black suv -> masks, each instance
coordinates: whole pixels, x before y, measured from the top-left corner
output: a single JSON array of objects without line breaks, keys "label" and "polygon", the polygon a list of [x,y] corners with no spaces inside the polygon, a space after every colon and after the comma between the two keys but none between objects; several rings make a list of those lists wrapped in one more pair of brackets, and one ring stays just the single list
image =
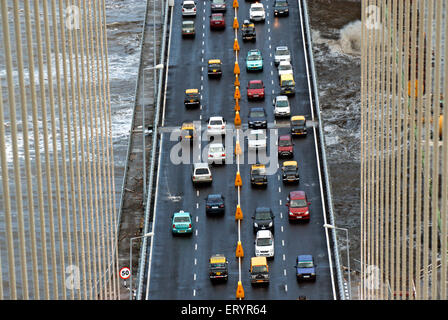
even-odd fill
[{"label": "black suv", "polygon": [[267,116],[265,111],[264,108],[258,107],[252,107],[254,108],[250,108],[248,119],[248,124],[249,128],[266,129],[267,129]]},{"label": "black suv", "polygon": [[209,214],[223,214],[225,211],[225,201],[224,197],[220,194],[209,194],[205,200],[206,200],[206,213]]},{"label": "black suv", "polygon": [[255,209],[255,214],[252,218],[254,221],[253,228],[255,233],[260,230],[270,230],[273,234],[274,232],[274,216],[271,209],[267,207],[259,207]]},{"label": "black suv", "polygon": [[286,0],[276,0],[274,4],[274,15],[277,16],[288,16],[289,14],[288,1]]}]

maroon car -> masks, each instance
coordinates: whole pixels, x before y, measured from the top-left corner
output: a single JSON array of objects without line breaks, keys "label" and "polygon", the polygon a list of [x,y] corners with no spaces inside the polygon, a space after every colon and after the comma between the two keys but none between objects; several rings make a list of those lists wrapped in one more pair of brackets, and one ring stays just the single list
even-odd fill
[{"label": "maroon car", "polygon": [[311,203],[307,201],[306,193],[303,191],[293,191],[289,193],[286,205],[289,209],[288,208],[288,213],[289,221],[293,221],[304,220],[309,221],[310,219],[309,206]]},{"label": "maroon car", "polygon": [[290,134],[286,135],[279,136],[278,143],[278,156],[281,157],[293,157],[294,153],[292,138]]},{"label": "maroon car", "polygon": [[220,13],[213,13],[210,17],[210,25],[211,29],[224,29],[225,27],[225,23],[224,14]]},{"label": "maroon car", "polygon": [[248,84],[247,89],[247,93],[248,99],[264,99],[265,95],[265,88],[262,80],[250,80]]}]

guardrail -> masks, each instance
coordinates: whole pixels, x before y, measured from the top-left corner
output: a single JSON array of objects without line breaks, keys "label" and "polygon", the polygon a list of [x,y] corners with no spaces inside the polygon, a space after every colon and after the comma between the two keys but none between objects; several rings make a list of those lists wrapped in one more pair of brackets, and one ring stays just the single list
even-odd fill
[{"label": "guardrail", "polygon": [[[154,173],[156,162],[156,152],[158,143],[158,126],[160,117],[162,92],[162,88],[166,66],[166,45],[167,31],[169,11],[169,1],[165,0],[165,8],[162,14],[164,16],[164,20],[162,36],[161,50],[160,55],[161,59],[160,63],[165,66],[163,70],[154,70],[159,73],[158,78],[157,99],[156,108],[154,112],[154,117],[152,138],[152,145],[149,175],[149,180],[147,190],[147,194],[144,219],[144,228],[143,235],[149,232],[151,224],[150,219],[150,213],[152,197],[152,188],[154,181]],[[143,289],[146,261],[146,255],[148,244],[148,239],[145,237],[142,244],[140,254],[140,261],[138,271],[138,278],[136,299],[141,301],[142,289]],[[148,4],[150,0],[147,1]]]},{"label": "guardrail", "polygon": [[[308,10],[307,0],[300,0],[303,10],[305,33],[305,42],[307,46],[307,53],[309,61],[309,68],[311,73],[313,96],[314,103],[313,103],[318,121],[318,130],[319,134],[317,138],[320,146],[319,150],[321,155],[321,169],[323,173],[325,183],[324,187],[326,192],[327,215],[330,221],[330,224],[335,225],[333,204],[331,188],[327,164],[327,160],[325,148],[325,144],[322,121],[320,114],[320,109],[318,89],[317,78],[313,56],[312,41],[310,29]],[[341,267],[339,256],[339,252],[335,229],[330,229],[332,240],[332,246],[335,264],[336,274],[338,284],[339,296],[340,300],[345,300],[346,296],[344,290]]]}]

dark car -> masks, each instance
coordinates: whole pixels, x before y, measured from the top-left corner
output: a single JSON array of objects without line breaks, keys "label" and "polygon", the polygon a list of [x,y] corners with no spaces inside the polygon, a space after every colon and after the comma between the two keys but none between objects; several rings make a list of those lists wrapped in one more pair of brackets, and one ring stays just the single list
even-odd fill
[{"label": "dark car", "polygon": [[228,262],[226,258],[223,254],[217,254],[212,256],[211,255],[209,262],[209,277],[211,281],[222,280],[228,281]]},{"label": "dark car", "polygon": [[221,13],[213,13],[210,17],[210,28],[213,29],[224,29],[226,24],[225,23],[225,19],[223,14]]},{"label": "dark car", "polygon": [[288,208],[288,215],[289,221],[294,221],[305,220],[309,222],[310,218],[309,207],[311,204],[307,199],[305,191],[293,191],[289,193],[286,205]]},{"label": "dark car", "polygon": [[225,0],[212,0],[211,5],[211,12],[226,12],[226,5]]},{"label": "dark car", "polygon": [[255,215],[251,218],[254,220],[253,227],[254,233],[255,233],[260,230],[270,230],[273,234],[274,230],[274,216],[271,209],[267,207],[258,207],[255,211]]},{"label": "dark car", "polygon": [[265,111],[264,108],[258,107],[252,107],[254,108],[250,108],[248,119],[248,124],[249,128],[255,128],[266,129],[267,127],[267,116]]},{"label": "dark car", "polygon": [[316,270],[314,262],[312,255],[299,255],[296,260],[296,277],[298,281],[305,280],[310,280],[315,281],[316,279]]},{"label": "dark car", "polygon": [[252,165],[251,170],[250,176],[251,180],[251,185],[258,186],[267,186],[268,181],[267,180],[265,165],[261,164],[254,164],[256,165]]},{"label": "dark car", "polygon": [[299,183],[300,177],[299,179],[298,166],[296,161],[286,161],[283,163],[282,170],[282,179],[284,183]]},{"label": "dark car", "polygon": [[295,136],[306,136],[307,134],[306,122],[306,118],[303,116],[292,116],[291,119],[291,134]]},{"label": "dark car", "polygon": [[281,135],[283,136],[279,136],[278,143],[278,156],[281,157],[293,157],[294,153],[294,151],[292,139],[291,135]]},{"label": "dark car", "polygon": [[243,41],[256,41],[256,31],[254,23],[253,23],[248,20],[244,20],[243,23],[241,30],[242,32],[242,37]]},{"label": "dark car", "polygon": [[206,213],[209,214],[223,214],[225,211],[225,201],[224,197],[220,194],[209,194],[206,199]]},{"label": "dark car", "polygon": [[277,16],[287,16],[289,15],[289,11],[288,2],[287,0],[276,0],[274,4],[274,15]]},{"label": "dark car", "polygon": [[265,95],[265,87],[262,80],[250,80],[247,87],[247,95],[248,99],[264,99]]}]

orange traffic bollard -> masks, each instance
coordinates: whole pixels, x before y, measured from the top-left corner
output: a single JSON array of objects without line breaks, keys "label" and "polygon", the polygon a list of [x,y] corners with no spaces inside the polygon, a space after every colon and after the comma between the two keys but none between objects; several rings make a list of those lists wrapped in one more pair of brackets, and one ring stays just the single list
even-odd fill
[{"label": "orange traffic bollard", "polygon": [[240,110],[239,99],[236,99],[235,106],[234,110],[239,112]]},{"label": "orange traffic bollard", "polygon": [[236,175],[235,182],[235,187],[241,187],[242,185],[242,180],[240,172],[238,171]]},{"label": "orange traffic bollard", "polygon": [[233,8],[239,8],[239,5],[238,0],[233,0]]},{"label": "orange traffic bollard", "polygon": [[239,25],[237,17],[235,17],[234,20],[233,25],[233,29],[238,29],[239,27]]},{"label": "orange traffic bollard", "polygon": [[237,38],[235,38],[233,48],[234,51],[239,51],[240,49]]},{"label": "orange traffic bollard", "polygon": [[239,65],[237,61],[235,61],[234,72],[235,75],[239,75],[240,74],[240,70]]},{"label": "orange traffic bollard", "polygon": [[242,282],[240,281],[238,281],[238,284],[236,292],[236,299],[244,299],[245,296],[244,291],[242,284]]},{"label": "orange traffic bollard", "polygon": [[235,126],[240,126],[241,124],[241,119],[238,111],[236,111],[234,122]]},{"label": "orange traffic bollard", "polygon": [[238,86],[235,87],[234,98],[236,100],[241,99],[241,95],[240,90]]},{"label": "orange traffic bollard", "polygon": [[239,76],[237,75],[234,76],[236,77],[234,82],[234,86],[240,86]]},{"label": "orange traffic bollard", "polygon": [[239,141],[236,141],[235,154],[236,155],[242,155],[242,151]]},{"label": "orange traffic bollard", "polygon": [[236,256],[237,258],[241,258],[244,257],[244,251],[242,246],[241,241],[238,241],[236,251]]},{"label": "orange traffic bollard", "polygon": [[236,211],[235,214],[235,220],[243,220],[243,213],[241,208],[240,205],[237,205]]}]

